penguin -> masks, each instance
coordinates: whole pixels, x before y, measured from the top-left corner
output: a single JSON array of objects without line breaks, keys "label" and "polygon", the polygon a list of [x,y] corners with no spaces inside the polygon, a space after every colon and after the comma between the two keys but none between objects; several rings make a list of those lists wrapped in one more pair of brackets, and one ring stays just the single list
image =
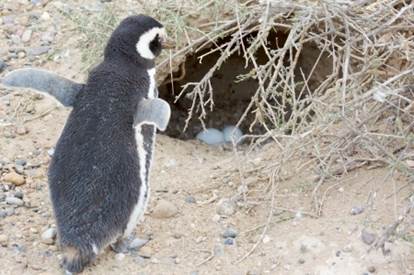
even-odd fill
[{"label": "penguin", "polygon": [[91,71],[85,84],[80,84],[46,71],[34,69],[22,69],[11,72],[2,80],[3,84],[16,87],[29,87],[53,96],[64,105],[73,107],[55,148],[55,152],[50,162],[48,174],[49,191],[57,226],[59,244],[64,254],[62,264],[67,273],[78,273],[91,263],[103,249],[110,246],[116,251],[120,249],[144,214],[149,198],[149,173],[151,166],[156,129],[165,130],[170,117],[170,106],[158,97],[155,79],[155,59],[165,47],[170,46],[166,39],[166,32],[162,24],[153,18],[145,15],[136,15],[125,18],[113,32],[105,48],[103,61]]}]

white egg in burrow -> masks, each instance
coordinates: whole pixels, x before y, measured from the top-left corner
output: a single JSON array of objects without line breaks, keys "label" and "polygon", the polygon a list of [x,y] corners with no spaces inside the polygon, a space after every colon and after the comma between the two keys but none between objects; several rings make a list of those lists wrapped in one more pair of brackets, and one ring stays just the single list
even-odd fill
[{"label": "white egg in burrow", "polygon": [[223,133],[219,130],[214,128],[208,128],[204,130],[203,130],[197,134],[196,138],[207,144],[212,145],[217,145],[224,144],[224,137]]},{"label": "white egg in burrow", "polygon": [[224,126],[222,133],[223,131],[224,141],[226,142],[233,143],[233,140],[235,144],[236,144],[240,143],[243,136],[243,134],[241,130],[238,127],[230,125],[225,127]]}]

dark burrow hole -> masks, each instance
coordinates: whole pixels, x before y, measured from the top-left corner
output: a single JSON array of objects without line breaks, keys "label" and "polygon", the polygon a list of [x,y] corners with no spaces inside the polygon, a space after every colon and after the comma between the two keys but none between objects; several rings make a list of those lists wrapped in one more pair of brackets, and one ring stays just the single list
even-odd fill
[{"label": "dark burrow hole", "polygon": [[[213,111],[208,113],[204,120],[206,128],[216,128],[220,130],[227,125],[236,125],[242,115],[249,104],[258,87],[258,80],[250,78],[239,82],[237,76],[248,74],[255,67],[251,64],[247,65],[242,54],[237,52],[228,58],[214,74],[211,81],[213,91],[214,107]],[[176,96],[181,92],[182,88],[186,83],[199,82],[203,77],[217,61],[222,52],[217,51],[202,58],[202,64],[198,58],[213,49],[208,47],[192,55],[187,57],[185,63],[181,65],[181,69],[173,75],[173,83],[170,76],[158,87],[160,96],[170,103],[172,113],[170,122],[165,134],[171,137],[187,140],[192,139],[203,129],[201,123],[198,119],[198,114],[193,115],[185,132],[183,130],[188,116],[188,112],[193,100],[183,95],[175,102]],[[307,77],[311,71],[320,54],[320,49],[308,42],[302,50],[295,69],[295,81],[303,81],[303,76]],[[332,60],[324,53],[319,61],[308,82],[309,90],[314,90],[321,84],[332,71]],[[250,130],[250,126],[256,115],[250,112],[239,126],[243,133],[258,135],[265,133],[265,129],[259,122]],[[267,49],[276,49],[283,46],[288,36],[288,32],[274,31],[268,35]],[[263,48],[259,48],[255,55],[256,61],[259,66],[268,63],[268,56]],[[229,41],[230,36],[216,41],[215,48]],[[290,116],[290,107],[286,106],[282,115],[285,120]],[[257,33],[252,33],[244,41],[246,46]],[[289,62],[287,57],[283,64]],[[306,96],[303,92],[300,97]],[[188,89],[186,93],[192,91]]]}]

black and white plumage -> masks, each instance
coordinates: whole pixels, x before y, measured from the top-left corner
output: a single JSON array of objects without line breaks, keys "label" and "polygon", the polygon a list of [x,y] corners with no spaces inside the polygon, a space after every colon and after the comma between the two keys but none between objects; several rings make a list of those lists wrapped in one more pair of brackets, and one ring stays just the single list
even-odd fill
[{"label": "black and white plumage", "polygon": [[[71,95],[66,97],[51,91],[39,84],[32,88],[48,92],[66,105],[74,105],[56,147],[49,169],[49,188],[57,224],[59,241],[64,253],[63,267],[70,272],[81,272],[96,256],[102,249],[128,236],[143,215],[148,202],[149,192],[148,182],[156,131],[156,126],[164,131],[170,115],[170,110],[167,103],[157,98],[154,59],[161,52],[165,31],[162,25],[151,17],[141,15],[125,18],[114,31],[105,49],[103,62],[91,72],[85,85],[73,83],[72,89],[67,87],[66,78],[59,81]],[[31,86],[18,81],[18,76],[10,74],[2,82],[14,86]],[[51,74],[38,74],[46,79],[55,77]]]}]

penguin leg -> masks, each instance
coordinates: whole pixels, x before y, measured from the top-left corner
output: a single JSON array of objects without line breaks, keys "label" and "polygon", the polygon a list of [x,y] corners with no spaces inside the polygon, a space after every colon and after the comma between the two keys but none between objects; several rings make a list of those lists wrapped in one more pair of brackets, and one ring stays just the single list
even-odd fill
[{"label": "penguin leg", "polygon": [[110,244],[111,249],[116,253],[126,253],[128,250],[130,242],[131,244],[132,238],[133,237],[126,237],[128,238],[123,237],[119,237],[114,243]]},{"label": "penguin leg", "polygon": [[96,256],[96,254],[91,247],[90,251],[89,249],[83,249],[77,248],[73,246],[67,246],[63,248],[64,254],[64,255],[62,263],[63,268],[65,269],[66,273],[78,273],[82,272],[84,268],[92,262],[93,262]]}]

